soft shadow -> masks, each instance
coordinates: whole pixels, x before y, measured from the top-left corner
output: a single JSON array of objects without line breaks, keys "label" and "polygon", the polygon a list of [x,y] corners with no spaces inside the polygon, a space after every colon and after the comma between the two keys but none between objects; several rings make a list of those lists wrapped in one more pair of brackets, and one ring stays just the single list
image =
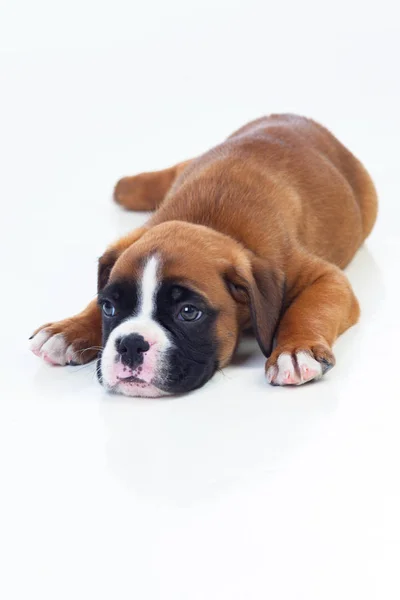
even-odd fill
[{"label": "soft shadow", "polygon": [[137,496],[149,503],[174,505],[181,507],[204,502],[244,484],[275,476],[276,472],[285,468],[313,438],[325,435],[330,422],[330,415],[337,407],[335,387],[323,382],[296,389],[273,388],[267,384],[261,370],[237,369],[238,375],[228,377],[218,376],[200,391],[170,401],[165,399],[153,400],[106,397],[100,408],[108,439],[105,450],[107,464],[112,473]]},{"label": "soft shadow", "polygon": [[254,336],[251,332],[246,332],[242,337],[233,357],[230,364],[233,366],[244,366],[249,365],[252,359],[257,356],[260,355],[261,351]]},{"label": "soft shadow", "polygon": [[380,268],[376,262],[366,243],[360,249],[350,264],[345,271],[353,287],[355,293],[360,303],[361,311],[361,320],[369,317],[378,312],[382,305],[385,297],[385,291],[384,278]]},{"label": "soft shadow", "polygon": [[93,393],[93,386],[98,386],[99,390],[101,389],[97,379],[96,370],[96,362],[93,361],[85,365],[61,367],[59,366],[50,366],[40,361],[32,378],[32,386],[36,393],[42,396],[46,395],[50,398],[59,398],[84,397],[86,390],[89,390],[91,397]]}]

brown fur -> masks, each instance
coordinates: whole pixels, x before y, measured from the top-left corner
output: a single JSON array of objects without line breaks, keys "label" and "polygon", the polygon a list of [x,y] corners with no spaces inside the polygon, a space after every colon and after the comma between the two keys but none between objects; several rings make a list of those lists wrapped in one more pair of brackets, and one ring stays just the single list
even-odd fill
[{"label": "brown fur", "polygon": [[[331,349],[335,339],[359,318],[359,307],[350,285],[342,271],[370,232],[376,219],[377,201],[374,185],[361,163],[327,130],[311,120],[292,115],[274,115],[253,122],[240,129],[221,144],[198,158],[160,172],[147,173],[123,179],[115,186],[115,201],[131,210],[156,210],[145,226],[111,246],[100,260],[99,285],[122,275],[132,277],[141,259],[155,250],[162,254],[164,274],[187,282],[207,297],[210,303],[219,310],[217,333],[220,347],[219,364],[226,365],[232,356],[241,331],[252,323],[262,350],[269,358],[267,365],[274,365],[280,352],[309,351],[318,360],[335,361]],[[100,329],[99,312],[94,303],[74,319],[85,330],[89,327]],[[71,335],[65,330],[69,344],[84,331]],[[271,355],[272,341],[277,327],[276,347]]]}]

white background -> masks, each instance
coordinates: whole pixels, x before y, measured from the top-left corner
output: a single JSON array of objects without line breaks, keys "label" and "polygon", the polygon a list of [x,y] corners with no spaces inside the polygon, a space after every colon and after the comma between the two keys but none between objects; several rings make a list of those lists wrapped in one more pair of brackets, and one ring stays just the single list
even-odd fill
[{"label": "white background", "polygon": [[[395,2],[302,2],[290,3],[198,1],[140,2],[2,0],[0,7],[0,242],[1,246],[0,445],[0,596],[6,600],[34,598],[48,599],[275,600],[399,599],[400,550],[399,320],[400,198],[399,170],[400,34]],[[144,217],[123,212],[109,200],[113,184],[122,175],[169,166],[206,150],[246,122],[268,112],[299,112],[322,121],[363,161],[375,179],[380,198],[380,215],[375,231],[347,271],[363,307],[362,321],[336,343],[337,365],[322,382],[296,389],[271,388],[263,379],[263,358],[253,343],[241,348],[237,361],[198,392],[170,400],[145,400],[107,396],[96,381],[93,364],[82,368],[50,368],[27,351],[30,332],[44,322],[60,319],[80,310],[95,294],[96,261],[106,244],[143,221]]]}]

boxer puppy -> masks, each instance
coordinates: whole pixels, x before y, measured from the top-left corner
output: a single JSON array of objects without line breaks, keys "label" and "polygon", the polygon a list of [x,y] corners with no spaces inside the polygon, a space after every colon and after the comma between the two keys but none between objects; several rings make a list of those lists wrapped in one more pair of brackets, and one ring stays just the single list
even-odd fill
[{"label": "boxer puppy", "polygon": [[127,210],[156,210],[145,225],[111,245],[99,260],[98,279],[98,298],[73,318],[42,326],[33,336],[31,350],[51,365],[83,364],[98,356],[98,377],[107,390],[135,396],[156,396],[186,392],[202,386],[217,370],[230,362],[243,330],[251,327],[266,358],[266,378],[273,385],[298,385],[321,378],[336,362],[331,348],[337,337],[359,319],[359,305],[343,271],[373,227],[377,212],[377,198],[373,183],[363,166],[330,132],[312,120],[293,115],[273,115],[249,123],[206,154],[163,171],[142,174],[120,180],[115,187],[114,200]]}]

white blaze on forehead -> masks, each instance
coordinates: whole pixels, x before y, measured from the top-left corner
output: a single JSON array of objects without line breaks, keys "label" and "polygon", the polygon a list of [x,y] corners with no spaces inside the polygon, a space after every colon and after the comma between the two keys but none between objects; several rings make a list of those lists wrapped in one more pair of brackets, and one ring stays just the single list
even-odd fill
[{"label": "white blaze on forehead", "polygon": [[[151,256],[147,261],[138,280],[138,306],[132,315],[123,321],[111,331],[102,353],[101,360],[101,369],[103,381],[106,388],[116,390],[128,395],[141,396],[160,396],[166,393],[152,385],[153,379],[157,382],[165,380],[168,374],[168,366],[167,351],[172,345],[169,335],[162,325],[155,320],[157,294],[160,284],[159,276],[160,260],[155,256]],[[144,354],[144,359],[140,367],[140,373],[133,370],[137,376],[148,384],[145,388],[139,384],[124,384],[116,371],[116,366],[120,361],[116,345],[117,340],[131,334],[139,334],[148,342],[150,347]]]},{"label": "white blaze on forehead", "polygon": [[159,261],[155,256],[151,256],[145,265],[143,271],[140,286],[140,304],[138,314],[142,317],[152,318],[155,309],[156,295],[159,286],[159,282],[157,278],[158,265]]}]

